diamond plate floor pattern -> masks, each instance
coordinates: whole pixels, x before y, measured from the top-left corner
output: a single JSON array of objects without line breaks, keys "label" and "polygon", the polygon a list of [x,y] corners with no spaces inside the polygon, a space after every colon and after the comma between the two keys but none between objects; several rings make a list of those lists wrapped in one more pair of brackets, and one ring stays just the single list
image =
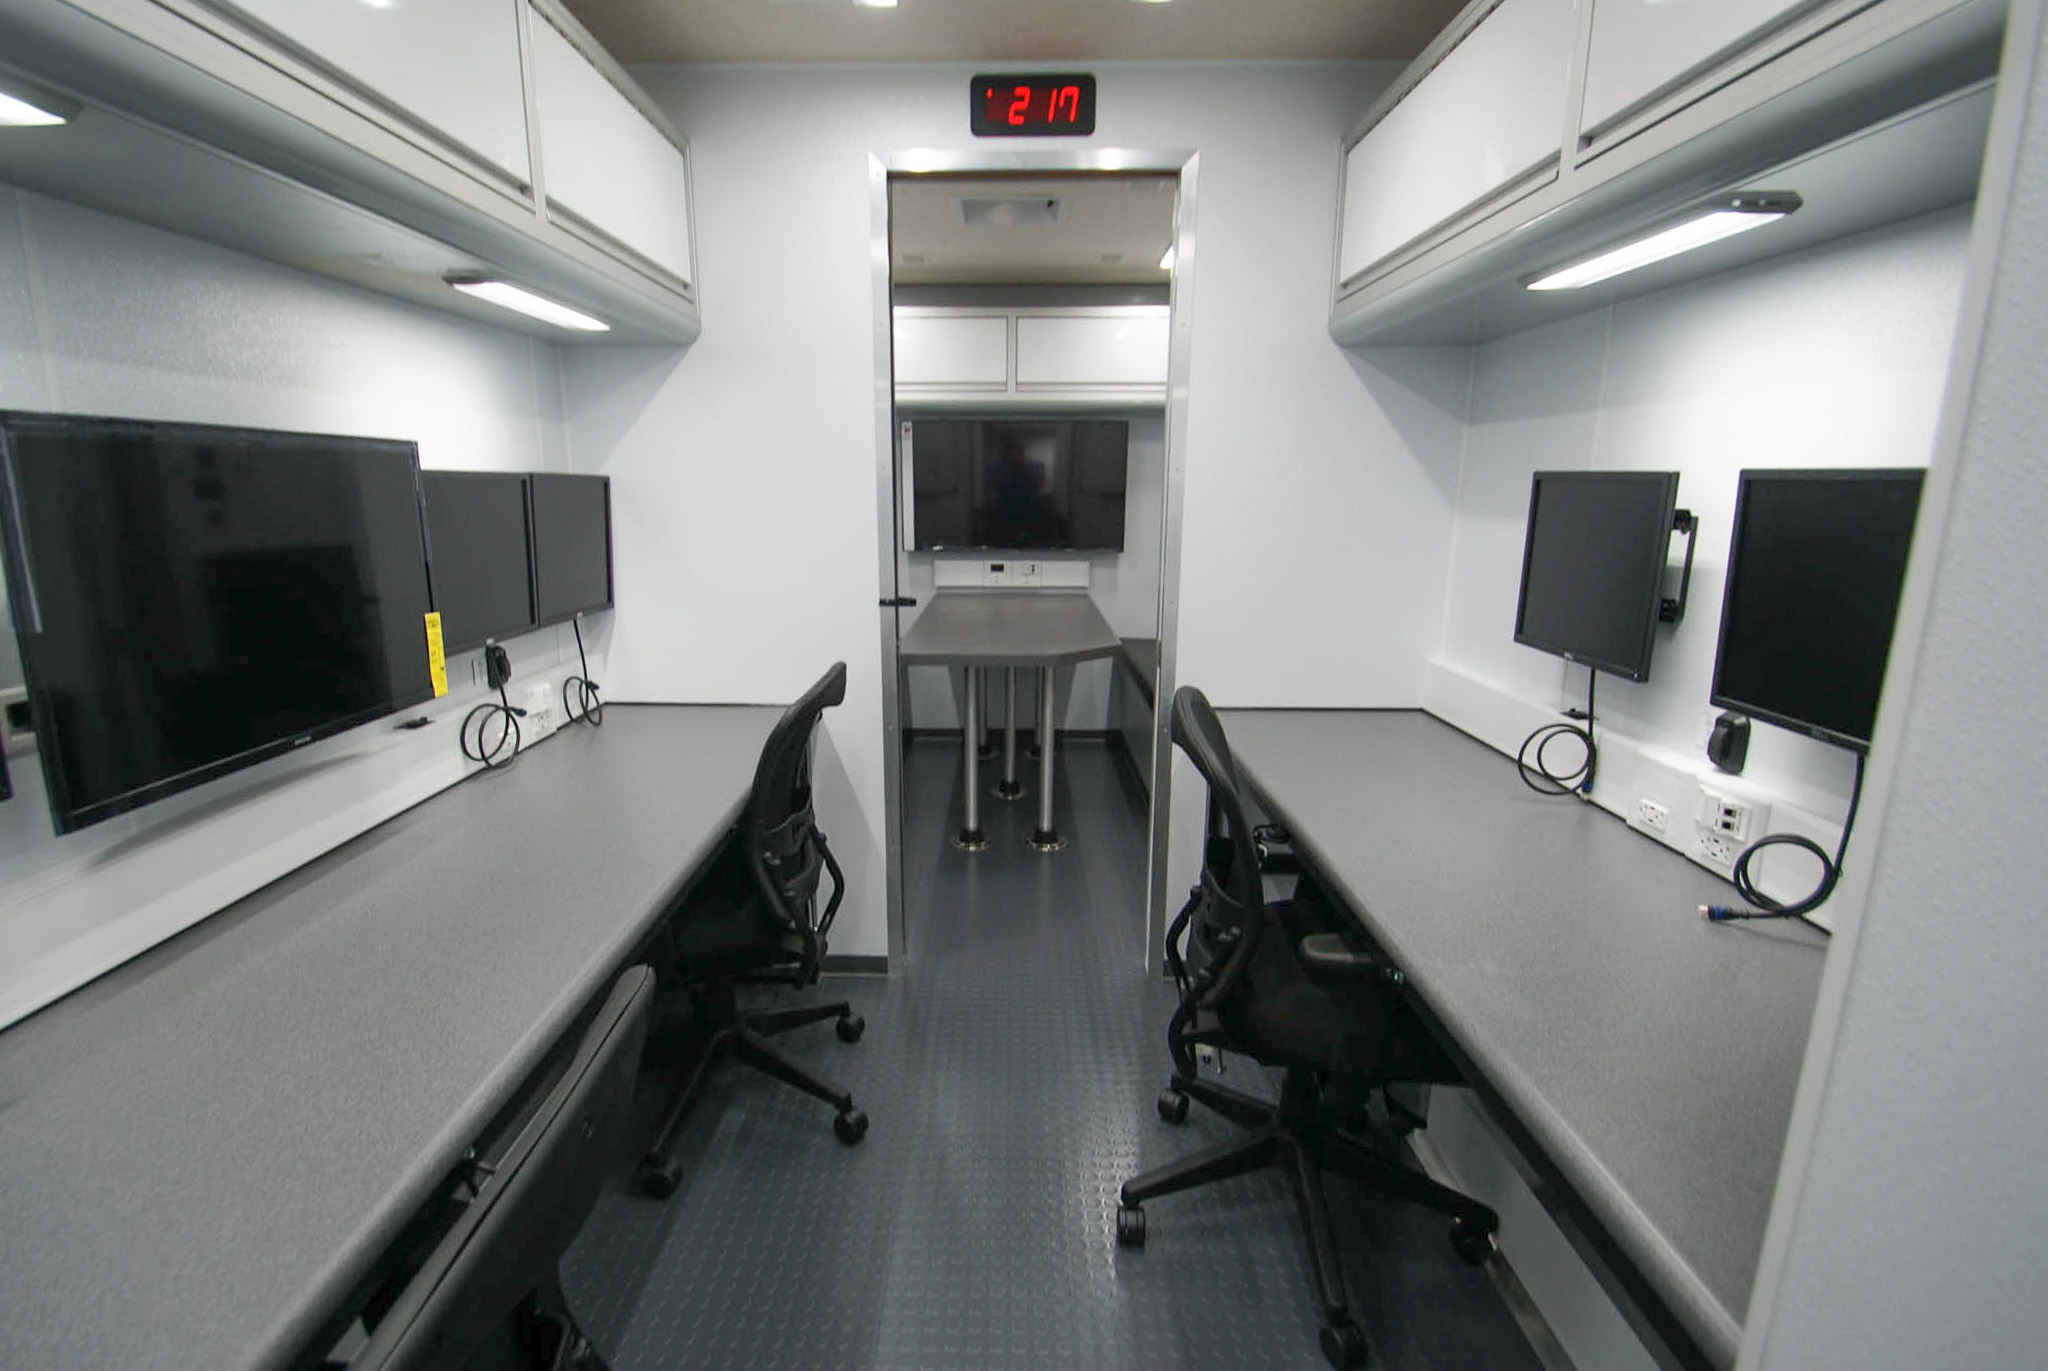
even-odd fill
[{"label": "diamond plate floor pattern", "polygon": [[[565,1282],[589,1331],[618,1371],[699,1368],[882,1371],[1323,1368],[1292,1199],[1276,1173],[1234,1181],[1148,1205],[1152,1241],[1144,1251],[1118,1251],[1113,1240],[1117,1189],[1128,1176],[1233,1131],[1200,1108],[1182,1129],[1160,1123],[1151,1104],[1168,1071],[1163,1038],[1171,987],[1138,969],[1144,869],[1143,813],[1105,747],[1084,742],[1063,746],[1057,818],[1069,846],[1048,856],[1026,848],[1035,802],[984,804],[991,849],[969,857],[944,841],[958,815],[957,749],[920,742],[906,765],[906,920],[913,957],[897,977],[828,979],[823,992],[851,999],[869,1023],[862,1042],[847,1047],[823,1026],[779,1039],[792,1053],[845,1083],[873,1121],[866,1141],[848,1150],[832,1137],[830,1109],[747,1071],[728,1066],[704,1098],[688,1133],[684,1187],[664,1204],[609,1190],[565,1265]],[[1362,1196],[1334,1178],[1330,1185],[1358,1311],[1388,1371],[1437,1367],[1540,1368],[1492,1281],[1451,1258],[1442,1221]],[[1259,1072],[1240,1066],[1230,1083],[1259,1090]]]}]

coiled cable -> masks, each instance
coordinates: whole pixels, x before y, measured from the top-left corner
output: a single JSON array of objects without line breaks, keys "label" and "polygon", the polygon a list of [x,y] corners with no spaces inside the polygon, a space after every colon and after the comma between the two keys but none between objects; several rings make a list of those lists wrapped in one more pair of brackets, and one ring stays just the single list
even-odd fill
[{"label": "coiled cable", "polygon": [[571,675],[564,680],[562,691],[565,718],[572,723],[586,721],[596,726],[602,726],[603,709],[598,686],[589,679],[589,670],[580,631],[580,614],[571,620],[578,649],[580,674]]},{"label": "coiled cable", "polygon": [[[1802,835],[1787,833],[1767,835],[1750,844],[1737,858],[1731,877],[1738,893],[1752,908],[1711,905],[1700,907],[1702,916],[1712,922],[1782,919],[1794,919],[1829,937],[1831,931],[1808,916],[1828,900],[1840,882],[1846,849],[1860,803],[1866,763],[1865,755],[1858,751],[1849,806],[1838,847],[1832,857],[1816,843]],[[1795,902],[1781,902],[1759,890],[1751,873],[1751,862],[1765,849],[1775,846],[1793,847],[1811,853],[1821,865],[1820,881],[1809,895]]]},{"label": "coiled cable", "polygon": [[[1557,722],[1537,728],[1523,741],[1516,757],[1518,775],[1526,786],[1544,796],[1589,795],[1592,789],[1597,763],[1597,747],[1593,736],[1596,670],[1589,670],[1585,711],[1567,711],[1567,719],[1581,722]],[[1564,737],[1578,738],[1584,749],[1584,757],[1578,768],[1565,774],[1554,771],[1546,759],[1547,749]]]},{"label": "coiled cable", "polygon": [[[460,729],[460,743],[465,756],[490,768],[506,765],[517,755],[521,744],[521,733],[518,720],[526,712],[510,705],[504,686],[499,684],[497,701],[486,701],[474,707],[465,717]],[[501,721],[495,735],[487,747],[486,734],[493,721]]]}]

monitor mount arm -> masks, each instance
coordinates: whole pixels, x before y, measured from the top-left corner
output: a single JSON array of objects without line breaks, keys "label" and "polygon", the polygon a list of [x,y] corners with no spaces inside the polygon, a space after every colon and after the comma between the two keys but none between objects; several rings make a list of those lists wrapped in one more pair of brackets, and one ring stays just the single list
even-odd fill
[{"label": "monitor mount arm", "polygon": [[1691,511],[1684,509],[1674,510],[1673,531],[1683,533],[1686,539],[1684,560],[1677,598],[1666,597],[1661,600],[1659,610],[1659,622],[1676,623],[1682,620],[1689,595],[1689,584],[1699,523]]}]

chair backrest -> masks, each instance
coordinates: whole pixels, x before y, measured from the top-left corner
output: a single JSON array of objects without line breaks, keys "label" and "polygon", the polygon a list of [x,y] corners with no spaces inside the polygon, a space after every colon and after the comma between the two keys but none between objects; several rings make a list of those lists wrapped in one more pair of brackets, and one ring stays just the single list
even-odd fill
[{"label": "chair backrest", "polygon": [[1175,693],[1171,719],[1171,738],[1188,756],[1209,787],[1211,823],[1202,861],[1201,883],[1193,916],[1190,959],[1202,976],[1201,1002],[1212,1005],[1227,995],[1254,951],[1264,923],[1264,898],[1257,851],[1227,739],[1214,710],[1200,690],[1185,685]]},{"label": "chair backrest", "polygon": [[[835,663],[806,693],[787,709],[764,744],[742,826],[741,839],[755,883],[772,916],[804,940],[806,968],[814,972],[823,954],[823,941],[844,895],[844,879],[816,822],[812,804],[811,758],[816,726],[824,710],[844,702],[847,671],[844,661]],[[834,888],[823,916],[816,915],[815,898],[822,870],[830,873]]]},{"label": "chair backrest", "polygon": [[472,1354],[501,1332],[528,1295],[553,1287],[558,1260],[586,1219],[624,1137],[653,995],[654,975],[646,966],[633,966],[619,977],[560,1079],[503,1154],[484,1158],[492,1167],[474,1198],[372,1331],[367,1345],[349,1362],[351,1371],[419,1371],[467,1365]]}]

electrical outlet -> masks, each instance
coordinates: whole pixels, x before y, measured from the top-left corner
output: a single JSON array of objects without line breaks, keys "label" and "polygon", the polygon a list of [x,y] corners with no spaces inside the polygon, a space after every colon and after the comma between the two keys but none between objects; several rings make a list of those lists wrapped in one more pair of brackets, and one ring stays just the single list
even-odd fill
[{"label": "electrical outlet", "polygon": [[983,584],[990,587],[1010,586],[1013,580],[1011,565],[1007,562],[989,562],[986,566]]},{"label": "electrical outlet", "polygon": [[1034,561],[1025,561],[1011,563],[1012,584],[1019,587],[1036,587],[1041,584],[1040,564]]},{"label": "electrical outlet", "polygon": [[1733,840],[1740,847],[1764,831],[1769,807],[1703,787],[1697,819],[1700,829]]},{"label": "electrical outlet", "polygon": [[1697,855],[1710,865],[1725,872],[1731,871],[1744,845],[1726,836],[1702,829],[1697,836],[1696,849]]},{"label": "electrical outlet", "polygon": [[1647,831],[1661,835],[1668,834],[1669,808],[1648,797],[1640,797],[1638,803],[1636,817],[1636,826]]},{"label": "electrical outlet", "polygon": [[528,686],[523,703],[527,715],[520,722],[523,743],[535,742],[550,735],[560,726],[562,716],[555,688],[551,683],[543,681]]}]

